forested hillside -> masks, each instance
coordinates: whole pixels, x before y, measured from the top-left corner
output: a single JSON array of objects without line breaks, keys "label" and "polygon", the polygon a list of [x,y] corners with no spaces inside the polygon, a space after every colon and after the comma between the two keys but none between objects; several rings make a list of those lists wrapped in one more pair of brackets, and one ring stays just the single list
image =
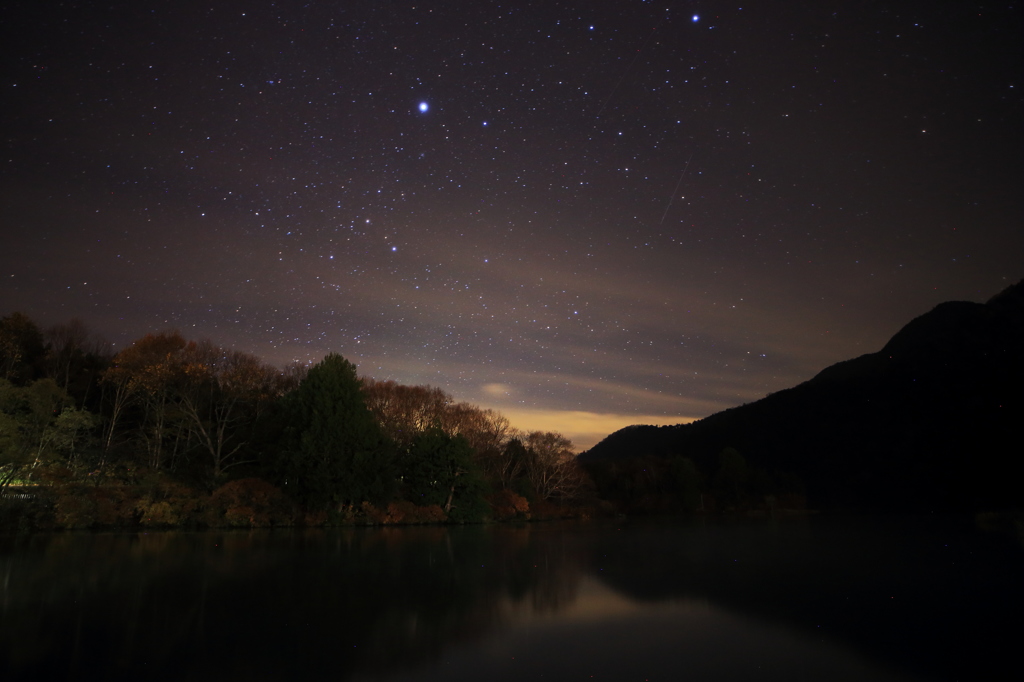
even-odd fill
[{"label": "forested hillside", "polygon": [[[698,490],[712,491],[736,504],[757,505],[767,495],[804,493],[812,506],[827,508],[984,510],[1020,507],[1024,501],[1024,283],[1017,283],[984,304],[948,301],[908,323],[879,351],[828,367],[808,382],[690,424],[668,427],[637,426],[619,430],[580,456],[599,483],[602,494],[627,506],[666,507],[688,495],[692,507]],[[694,482],[681,473],[692,468]]]}]

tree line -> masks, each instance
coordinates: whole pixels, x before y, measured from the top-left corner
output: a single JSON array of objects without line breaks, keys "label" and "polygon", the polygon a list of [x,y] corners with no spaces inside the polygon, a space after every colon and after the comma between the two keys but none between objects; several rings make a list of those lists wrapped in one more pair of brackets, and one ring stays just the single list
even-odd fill
[{"label": "tree line", "polygon": [[358,377],[354,364],[334,353],[315,365],[270,366],[254,355],[183,337],[175,331],[147,334],[117,352],[77,320],[43,329],[23,313],[0,318],[0,496],[7,497],[0,522],[71,527],[142,524],[260,525],[364,520],[378,523],[526,518],[540,510],[548,514],[592,496],[591,480],[576,461],[572,441],[555,432],[521,432],[498,412],[456,400],[440,389]]}]

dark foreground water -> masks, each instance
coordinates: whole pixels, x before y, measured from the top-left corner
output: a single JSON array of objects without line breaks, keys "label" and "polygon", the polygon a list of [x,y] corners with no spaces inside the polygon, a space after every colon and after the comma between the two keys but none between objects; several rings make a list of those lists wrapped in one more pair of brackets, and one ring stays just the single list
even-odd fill
[{"label": "dark foreground water", "polygon": [[1012,536],[981,533],[970,520],[925,518],[826,518],[749,522],[622,521],[504,527],[310,530],[126,534],[62,534],[0,539],[0,679],[5,680],[630,680],[783,680],[1024,679],[1024,550]]}]

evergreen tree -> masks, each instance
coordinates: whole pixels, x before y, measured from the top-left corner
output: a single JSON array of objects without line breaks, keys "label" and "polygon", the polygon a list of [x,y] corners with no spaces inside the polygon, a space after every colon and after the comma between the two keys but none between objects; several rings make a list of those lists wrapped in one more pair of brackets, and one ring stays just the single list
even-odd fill
[{"label": "evergreen tree", "polygon": [[436,426],[418,435],[401,459],[401,470],[405,497],[419,505],[439,505],[454,521],[475,521],[480,519],[486,511],[486,504],[483,497],[486,490],[478,465],[473,461],[473,451],[467,440],[461,436],[451,436]]},{"label": "evergreen tree", "polygon": [[283,425],[279,446],[269,454],[269,468],[286,492],[311,509],[323,509],[366,501],[377,502],[385,500],[393,493],[395,483],[393,447],[366,406],[354,365],[337,354],[330,354],[310,371],[297,388],[282,399],[278,417]]}]

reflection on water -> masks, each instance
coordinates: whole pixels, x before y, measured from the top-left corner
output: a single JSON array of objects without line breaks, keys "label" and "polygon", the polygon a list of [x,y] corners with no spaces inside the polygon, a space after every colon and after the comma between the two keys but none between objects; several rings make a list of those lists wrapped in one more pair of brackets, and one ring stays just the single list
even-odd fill
[{"label": "reflection on water", "polygon": [[[901,680],[910,678],[896,674],[849,649],[815,636],[728,612],[705,601],[672,601],[651,605],[622,598],[595,579],[585,577],[577,604],[562,612],[520,623],[518,627],[474,646],[455,646],[428,668],[385,676],[362,676],[358,679],[383,679],[393,682],[412,680],[420,681],[542,679],[565,680],[833,680]],[[602,605],[598,608],[585,602],[591,599]]]},{"label": "reflection on water", "polygon": [[722,679],[978,679],[1005,666],[1020,666],[1013,656],[1022,633],[1021,549],[1006,538],[980,535],[965,523],[916,519],[868,520],[814,519],[775,524],[603,523],[493,527],[126,534],[64,534],[0,540],[0,675],[5,679],[255,679],[501,680],[506,679]]}]

